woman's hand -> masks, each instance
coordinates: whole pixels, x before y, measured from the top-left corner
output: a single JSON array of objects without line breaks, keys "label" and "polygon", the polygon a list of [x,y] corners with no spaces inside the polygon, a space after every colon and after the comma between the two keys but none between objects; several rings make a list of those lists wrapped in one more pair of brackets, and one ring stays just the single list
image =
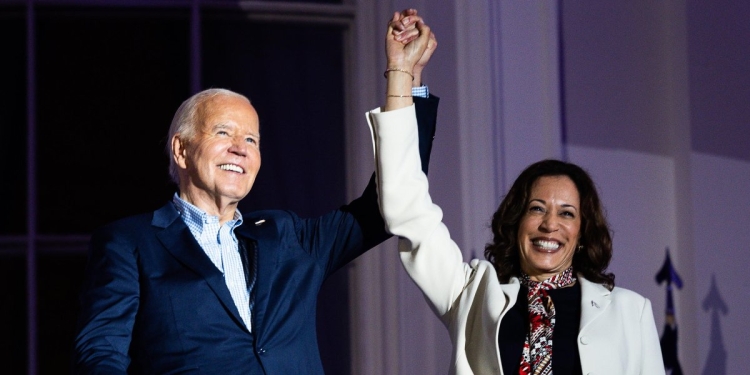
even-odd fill
[{"label": "woman's hand", "polygon": [[[393,27],[393,34],[396,40],[405,45],[409,43],[419,36],[419,30],[416,29],[416,22],[422,18],[417,16],[417,10],[413,9],[408,9],[403,11],[399,14],[395,13],[389,25]],[[422,56],[413,68],[412,73],[414,77],[412,84],[413,87],[418,87],[422,85],[421,75],[423,70],[429,61],[437,46],[437,41],[435,35],[431,32],[427,47]]]},{"label": "woman's hand", "polygon": [[[386,35],[386,43],[387,67],[385,75],[388,80],[386,90],[386,103],[383,109],[387,111],[402,108],[412,105],[411,88],[418,78],[414,75],[415,67],[419,75],[419,84],[421,84],[421,73],[422,69],[429,59],[436,46],[436,42],[429,28],[417,14],[415,10],[407,10],[401,13],[395,12],[388,24],[388,29]],[[426,53],[431,40],[433,41],[431,51]]]},{"label": "woman's hand", "polygon": [[[400,13],[396,11],[388,24],[388,29],[386,37],[386,45],[387,67],[390,69],[400,69],[405,70],[411,73],[416,65],[424,56],[427,60],[421,61],[420,68],[420,72],[429,59],[436,45],[436,42],[430,30],[421,17],[417,15],[417,11],[413,9],[408,9]],[[425,57],[425,52],[429,44],[431,38],[434,42],[431,50]]]}]

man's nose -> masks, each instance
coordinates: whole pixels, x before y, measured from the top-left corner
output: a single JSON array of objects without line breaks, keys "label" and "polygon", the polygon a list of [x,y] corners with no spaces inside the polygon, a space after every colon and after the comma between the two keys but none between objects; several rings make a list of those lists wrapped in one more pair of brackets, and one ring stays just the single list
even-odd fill
[{"label": "man's nose", "polygon": [[240,156],[247,156],[247,149],[248,145],[245,137],[241,137],[233,137],[232,141],[232,145],[230,147],[229,152],[236,154]]}]

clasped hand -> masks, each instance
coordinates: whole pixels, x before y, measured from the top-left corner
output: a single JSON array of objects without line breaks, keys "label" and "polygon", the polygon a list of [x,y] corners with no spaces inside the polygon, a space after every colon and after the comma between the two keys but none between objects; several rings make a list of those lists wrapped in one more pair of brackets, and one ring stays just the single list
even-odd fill
[{"label": "clasped hand", "polygon": [[[437,45],[435,36],[414,9],[408,9],[401,12],[395,12],[388,24],[388,30],[386,36],[386,44],[387,68],[412,72],[415,81],[421,81],[421,72],[429,60]],[[415,82],[416,86],[422,82]]]}]

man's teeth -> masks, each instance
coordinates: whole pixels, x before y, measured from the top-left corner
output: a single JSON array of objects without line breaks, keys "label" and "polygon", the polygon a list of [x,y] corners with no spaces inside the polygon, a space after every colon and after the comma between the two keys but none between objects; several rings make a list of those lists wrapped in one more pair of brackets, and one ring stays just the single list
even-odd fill
[{"label": "man's teeth", "polygon": [[536,246],[541,248],[545,250],[554,250],[558,249],[560,246],[559,242],[553,241],[540,240],[536,240],[532,243]]},{"label": "man's teeth", "polygon": [[236,165],[232,164],[224,164],[219,166],[221,168],[219,169],[225,170],[232,171],[240,173],[244,173],[244,170],[240,167]]}]

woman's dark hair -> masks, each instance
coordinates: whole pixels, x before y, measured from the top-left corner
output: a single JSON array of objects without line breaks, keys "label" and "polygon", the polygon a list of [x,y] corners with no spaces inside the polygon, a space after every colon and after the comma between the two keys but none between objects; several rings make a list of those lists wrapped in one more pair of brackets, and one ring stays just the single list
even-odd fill
[{"label": "woman's dark hair", "polygon": [[596,187],[587,172],[577,165],[557,160],[544,160],[533,164],[526,168],[515,181],[493,216],[492,223],[493,241],[485,246],[485,258],[493,264],[502,283],[507,283],[512,276],[519,276],[521,272],[518,238],[518,231],[521,219],[526,211],[532,186],[542,176],[566,176],[574,182],[580,196],[581,228],[579,243],[583,248],[575,252],[572,263],[574,271],[583,275],[587,280],[602,284],[611,290],[614,286],[614,274],[605,272],[612,257],[612,243],[610,231],[602,209]]}]

